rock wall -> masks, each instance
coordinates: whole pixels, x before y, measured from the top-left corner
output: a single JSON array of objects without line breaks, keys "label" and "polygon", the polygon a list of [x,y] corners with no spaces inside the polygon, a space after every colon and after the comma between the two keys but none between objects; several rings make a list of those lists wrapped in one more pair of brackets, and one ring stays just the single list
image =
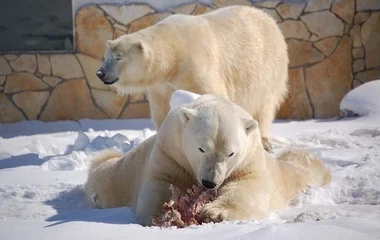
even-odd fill
[{"label": "rock wall", "polygon": [[121,96],[98,80],[95,73],[100,65],[105,48],[104,42],[109,39],[114,39],[124,34],[134,32],[154,24],[170,15],[179,13],[197,15],[228,5],[253,5],[265,11],[277,21],[287,40],[290,60],[289,70],[290,86],[290,94],[278,113],[277,118],[288,119],[330,118],[339,115],[339,102],[347,92],[365,82],[380,78],[380,0],[313,0],[295,3],[278,1],[217,0],[211,5],[193,3],[182,5],[159,12],[147,5],[136,4],[124,5],[90,4],[79,8],[75,16],[76,52],[63,54],[34,53],[0,54],[0,122],[4,123],[38,119],[44,121],[89,118],[95,119],[112,118],[138,118],[149,117],[149,105],[144,94]]}]

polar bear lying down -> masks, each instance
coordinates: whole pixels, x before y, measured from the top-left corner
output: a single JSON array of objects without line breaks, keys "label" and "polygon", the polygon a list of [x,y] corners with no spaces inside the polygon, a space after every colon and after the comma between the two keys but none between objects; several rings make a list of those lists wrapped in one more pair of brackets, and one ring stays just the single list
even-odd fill
[{"label": "polar bear lying down", "polygon": [[309,185],[325,185],[331,181],[331,173],[321,160],[305,152],[294,150],[284,152],[276,159],[264,150],[257,121],[247,112],[237,105],[223,98],[208,94],[203,95],[191,103],[183,105],[169,112],[157,134],[147,139],[123,156],[114,152],[105,152],[91,162],[88,178],[85,188],[86,196],[93,202],[96,207],[103,208],[130,206],[135,212],[138,220],[142,225],[151,226],[153,218],[158,217],[161,213],[163,204],[170,199],[169,185],[173,184],[184,192],[195,184],[211,189],[217,189],[217,197],[211,202],[206,204],[201,211],[202,218],[217,222],[224,220],[245,220],[258,219],[267,217],[269,212],[286,206],[293,197]]}]

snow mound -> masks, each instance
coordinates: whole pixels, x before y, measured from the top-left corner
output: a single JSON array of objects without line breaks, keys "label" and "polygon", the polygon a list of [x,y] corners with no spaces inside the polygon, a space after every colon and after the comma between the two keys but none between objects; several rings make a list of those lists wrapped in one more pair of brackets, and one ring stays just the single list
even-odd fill
[{"label": "snow mound", "polygon": [[173,110],[185,104],[193,102],[195,100],[200,97],[200,95],[189,91],[181,90],[177,90],[171,95],[170,102],[170,110]]},{"label": "snow mound", "polygon": [[[122,134],[118,133],[112,136],[97,136],[91,141],[89,136],[83,132],[79,132],[76,139],[73,144],[68,146],[63,154],[59,154],[51,157],[41,165],[42,170],[59,171],[82,170],[87,170],[92,157],[100,151],[111,149],[117,150],[123,153],[126,153],[139,144],[145,139],[155,134],[155,131],[148,129],[144,129],[143,134],[132,141],[130,141],[128,137]],[[35,150],[40,155],[46,155],[46,150],[42,147],[40,142],[36,141],[30,148]]]},{"label": "snow mound", "polygon": [[347,93],[344,97],[341,102],[340,107],[341,112],[344,117],[357,116],[380,116],[380,80],[376,80],[364,84],[358,87]]}]

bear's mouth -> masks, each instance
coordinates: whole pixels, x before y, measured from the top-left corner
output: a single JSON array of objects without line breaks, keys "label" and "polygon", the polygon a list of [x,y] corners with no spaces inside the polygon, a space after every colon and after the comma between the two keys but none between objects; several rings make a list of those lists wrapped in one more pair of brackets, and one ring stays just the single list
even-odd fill
[{"label": "bear's mouth", "polygon": [[114,79],[113,81],[109,82],[104,81],[102,82],[106,85],[111,85],[118,81],[120,79],[118,78]]}]

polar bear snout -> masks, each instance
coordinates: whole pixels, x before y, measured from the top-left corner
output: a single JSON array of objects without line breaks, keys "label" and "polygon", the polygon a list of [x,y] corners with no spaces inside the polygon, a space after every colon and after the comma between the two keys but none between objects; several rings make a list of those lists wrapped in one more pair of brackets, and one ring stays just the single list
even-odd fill
[{"label": "polar bear snout", "polygon": [[109,85],[113,84],[114,83],[119,80],[119,76],[120,74],[118,64],[121,60],[116,56],[117,54],[112,51],[108,49],[105,55],[102,63],[98,70],[96,71],[96,75],[104,84]]},{"label": "polar bear snout", "polygon": [[200,175],[199,173],[198,178],[199,184],[208,189],[216,189],[220,187],[224,181],[226,176],[226,171],[225,167],[223,163],[217,163],[217,164],[210,166],[204,165],[201,168]]},{"label": "polar bear snout", "polygon": [[115,77],[110,77],[110,74],[107,74],[105,69],[104,68],[100,68],[96,73],[97,76],[104,84],[109,85],[113,84],[114,83],[119,80],[119,78],[114,76]]},{"label": "polar bear snout", "polygon": [[103,81],[106,75],[107,74],[105,74],[103,69],[99,69],[96,73],[97,77],[101,80]]},{"label": "polar bear snout", "polygon": [[203,187],[207,188],[208,189],[214,189],[217,185],[216,183],[203,179],[202,179],[201,183]]}]

